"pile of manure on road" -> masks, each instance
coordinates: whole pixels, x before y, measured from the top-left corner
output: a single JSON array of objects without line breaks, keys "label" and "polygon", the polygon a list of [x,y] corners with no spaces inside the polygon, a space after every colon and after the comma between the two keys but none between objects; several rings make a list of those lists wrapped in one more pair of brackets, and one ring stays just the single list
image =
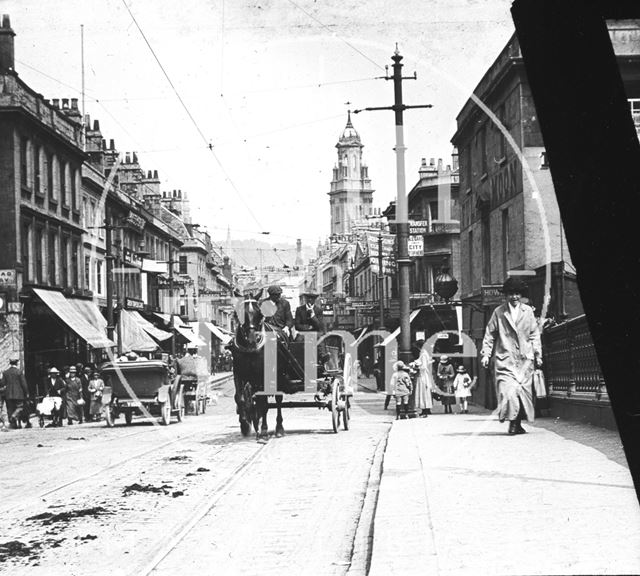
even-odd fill
[{"label": "pile of manure on road", "polygon": [[143,485],[136,483],[130,485],[125,487],[123,491],[123,495],[127,496],[132,493],[137,492],[144,492],[159,493],[168,494],[172,488],[172,486],[168,484],[164,484],[160,486],[154,486],[149,484]]},{"label": "pile of manure on road", "polygon": [[46,512],[33,516],[27,518],[28,521],[40,521],[44,525],[49,525],[62,522],[67,523],[71,520],[77,518],[90,516],[91,517],[96,517],[112,513],[100,506],[88,508],[68,511],[58,513]]},{"label": "pile of manure on road", "polygon": [[17,561],[26,559],[34,562],[38,560],[43,549],[48,547],[52,548],[60,546],[64,538],[57,539],[53,538],[48,538],[41,540],[33,540],[26,544],[18,540],[14,540],[0,543],[0,564],[10,561]]}]

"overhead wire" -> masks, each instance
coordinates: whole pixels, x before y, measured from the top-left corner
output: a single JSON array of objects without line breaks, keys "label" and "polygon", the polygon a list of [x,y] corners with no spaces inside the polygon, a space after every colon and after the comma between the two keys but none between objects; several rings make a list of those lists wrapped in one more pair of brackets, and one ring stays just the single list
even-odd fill
[{"label": "overhead wire", "polygon": [[164,75],[167,81],[173,90],[181,105],[197,131],[207,146],[227,181],[240,199],[244,205],[248,213],[261,231],[261,233],[267,233],[240,191],[237,187],[216,153],[215,153],[213,144],[205,136],[174,84],[143,31],[134,15],[127,4],[126,0],[122,0],[122,2],[150,51]]}]

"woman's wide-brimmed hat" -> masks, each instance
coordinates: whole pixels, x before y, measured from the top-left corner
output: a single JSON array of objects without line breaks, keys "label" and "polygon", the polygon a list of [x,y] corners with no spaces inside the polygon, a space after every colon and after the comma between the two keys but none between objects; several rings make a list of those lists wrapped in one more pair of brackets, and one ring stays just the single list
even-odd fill
[{"label": "woman's wide-brimmed hat", "polygon": [[53,367],[51,368],[50,368],[48,372],[51,374],[59,374],[59,372],[57,368]]},{"label": "woman's wide-brimmed hat", "polygon": [[466,372],[466,368],[462,365],[461,365],[457,367],[457,371],[460,372]]},{"label": "woman's wide-brimmed hat", "polygon": [[527,290],[527,286],[520,278],[510,276],[504,283],[501,291],[505,294],[514,294],[512,293],[526,294]]},{"label": "woman's wide-brimmed hat", "polygon": [[449,361],[449,359],[448,355],[444,354],[440,356],[440,361],[441,363],[445,363]]}]

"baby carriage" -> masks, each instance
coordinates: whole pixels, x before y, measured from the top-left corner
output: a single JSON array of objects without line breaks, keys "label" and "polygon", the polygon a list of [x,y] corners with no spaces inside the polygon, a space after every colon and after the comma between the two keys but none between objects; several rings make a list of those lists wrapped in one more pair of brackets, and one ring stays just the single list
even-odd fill
[{"label": "baby carriage", "polygon": [[39,421],[39,426],[43,427],[45,423],[45,417],[51,417],[53,426],[60,426],[62,423],[62,413],[63,409],[62,404],[62,398],[58,396],[51,397],[46,395],[36,406],[36,411]]}]

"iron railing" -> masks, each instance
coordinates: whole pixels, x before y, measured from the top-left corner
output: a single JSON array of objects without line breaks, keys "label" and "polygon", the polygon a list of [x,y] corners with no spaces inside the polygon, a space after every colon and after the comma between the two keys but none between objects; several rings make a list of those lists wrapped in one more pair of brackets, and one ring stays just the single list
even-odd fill
[{"label": "iron railing", "polygon": [[546,329],[543,334],[543,354],[546,382],[550,395],[557,397],[589,397],[598,400],[608,401],[605,384],[585,315],[581,315],[562,324]]}]

